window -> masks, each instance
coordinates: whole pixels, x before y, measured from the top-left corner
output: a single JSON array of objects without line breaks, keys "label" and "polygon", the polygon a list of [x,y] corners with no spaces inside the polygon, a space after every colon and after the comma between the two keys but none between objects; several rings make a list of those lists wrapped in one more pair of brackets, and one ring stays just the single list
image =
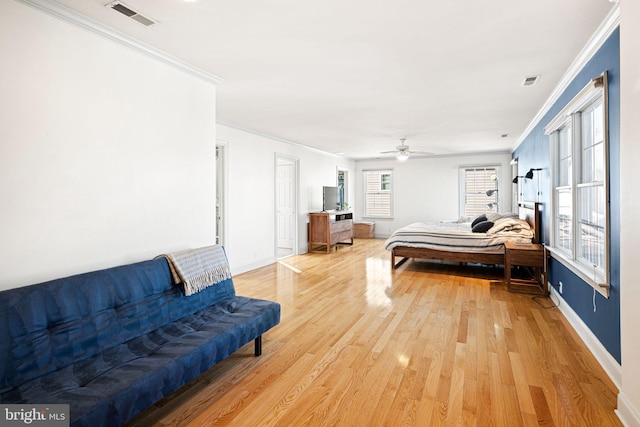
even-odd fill
[{"label": "window", "polygon": [[552,165],[553,205],[551,247],[552,254],[575,273],[604,295],[608,296],[608,207],[607,183],[608,177],[606,127],[606,74],[591,81],[545,128],[545,132],[550,138]]},{"label": "window", "polygon": [[569,123],[557,131],[558,157],[558,181],[554,191],[556,208],[555,211],[555,224],[556,246],[570,255],[573,250],[573,198],[571,185],[572,169],[572,151],[571,128]]},{"label": "window", "polygon": [[460,181],[461,185],[460,198],[460,209],[461,215],[470,217],[479,215],[483,213],[498,211],[499,194],[498,185],[498,176],[499,168],[494,165],[489,167],[466,167],[460,169]]},{"label": "window", "polygon": [[392,170],[364,170],[365,196],[365,204],[364,217],[384,217],[388,218],[392,217]]}]

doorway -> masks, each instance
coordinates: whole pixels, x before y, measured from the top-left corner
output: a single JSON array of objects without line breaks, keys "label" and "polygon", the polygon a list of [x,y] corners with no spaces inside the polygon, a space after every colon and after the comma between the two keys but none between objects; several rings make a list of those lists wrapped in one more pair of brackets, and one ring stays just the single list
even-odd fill
[{"label": "doorway", "polygon": [[276,195],[276,258],[281,259],[297,254],[297,231],[298,227],[297,212],[298,197],[297,193],[298,169],[298,159],[276,154],[276,175],[275,179]]},{"label": "doorway", "polygon": [[348,170],[337,167],[337,177],[338,199],[338,204],[341,210],[351,210],[348,201]]},{"label": "doorway", "polygon": [[220,245],[224,245],[225,241],[225,174],[226,169],[225,164],[226,159],[225,156],[225,144],[216,144],[216,186],[215,219],[215,244]]},{"label": "doorway", "polygon": [[[518,207],[522,197],[521,191],[522,181],[518,179],[512,187],[512,201],[511,212],[518,212]],[[518,158],[512,159],[510,163],[511,167],[511,178],[512,180],[518,177]]]}]

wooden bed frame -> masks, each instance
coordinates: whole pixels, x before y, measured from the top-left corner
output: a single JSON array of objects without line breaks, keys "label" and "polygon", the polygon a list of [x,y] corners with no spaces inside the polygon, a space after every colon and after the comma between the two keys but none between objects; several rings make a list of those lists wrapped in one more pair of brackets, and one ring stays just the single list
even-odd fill
[{"label": "wooden bed frame", "polygon": [[[391,249],[391,256],[392,268],[396,269],[410,258],[451,261],[458,262],[478,263],[492,265],[500,264],[504,265],[505,260],[504,249],[499,253],[464,252],[450,251],[445,251],[434,249],[403,246],[397,246]],[[519,216],[527,221],[534,232],[533,243],[539,243],[540,229],[540,204],[537,202],[519,202]],[[402,259],[396,263],[396,257],[401,257]]]}]

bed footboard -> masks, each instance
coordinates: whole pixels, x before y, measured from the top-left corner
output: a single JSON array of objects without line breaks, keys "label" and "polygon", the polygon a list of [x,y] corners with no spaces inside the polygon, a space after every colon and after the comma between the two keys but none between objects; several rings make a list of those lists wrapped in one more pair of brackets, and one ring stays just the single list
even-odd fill
[{"label": "bed footboard", "polygon": [[[504,251],[497,253],[466,252],[444,251],[433,249],[398,246],[391,250],[392,269],[396,269],[406,262],[409,258],[437,260],[467,263],[478,263],[492,265],[504,265]],[[396,263],[396,257],[403,257],[400,261]]]},{"label": "bed footboard", "polygon": [[395,248],[391,250],[391,261],[392,269],[396,269],[399,267],[409,259],[408,257],[402,257],[400,261],[396,263],[396,257]]}]

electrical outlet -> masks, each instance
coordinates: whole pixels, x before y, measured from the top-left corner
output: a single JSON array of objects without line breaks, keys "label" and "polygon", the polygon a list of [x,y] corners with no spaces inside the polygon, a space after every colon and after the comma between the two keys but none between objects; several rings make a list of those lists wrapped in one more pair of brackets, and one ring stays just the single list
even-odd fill
[{"label": "electrical outlet", "polygon": [[559,293],[562,294],[563,292],[563,285],[562,281],[559,281]]}]

